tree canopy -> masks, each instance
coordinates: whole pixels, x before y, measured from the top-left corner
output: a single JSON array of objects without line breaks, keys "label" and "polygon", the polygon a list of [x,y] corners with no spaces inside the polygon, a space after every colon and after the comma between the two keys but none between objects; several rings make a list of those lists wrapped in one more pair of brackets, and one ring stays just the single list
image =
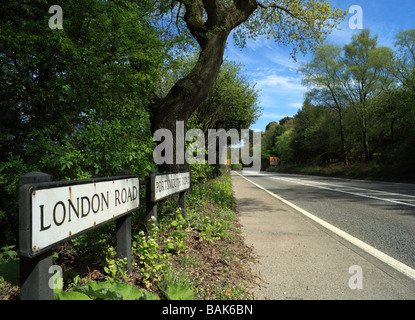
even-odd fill
[{"label": "tree canopy", "polygon": [[260,110],[258,103],[259,94],[257,89],[245,77],[241,66],[227,60],[223,65],[208,97],[197,109],[193,115],[196,121],[202,125],[203,130],[206,136],[208,129],[235,129],[239,130],[248,128],[256,121],[259,116]]},{"label": "tree canopy", "polygon": [[[274,38],[276,42],[280,44],[293,46],[293,57],[298,51],[303,52],[312,49],[323,41],[325,37],[346,14],[342,10],[331,7],[326,1],[308,0],[301,0],[291,1],[283,0],[275,2],[268,1],[238,0],[231,1],[223,0],[202,1],[198,0],[185,0],[171,2],[171,15],[165,18],[173,19],[179,31],[193,39],[199,53],[198,59],[192,70],[184,77],[176,82],[166,96],[157,98],[150,106],[150,111],[152,115],[152,131],[161,128],[173,128],[172,119],[187,121],[195,110],[207,97],[219,72],[223,59],[223,54],[228,36],[233,31],[238,44],[243,46],[247,38],[255,38],[260,35]],[[160,111],[168,111],[168,116]]]},{"label": "tree canopy", "polygon": [[[303,79],[303,83],[309,87],[302,109],[293,118],[293,126],[282,131],[270,141],[263,139],[267,146],[273,150],[273,156],[281,156],[281,162],[287,164],[314,164],[325,165],[342,161],[347,164],[365,161],[379,167],[379,171],[388,172],[397,179],[408,179],[413,177],[412,171],[415,146],[415,118],[414,114],[415,96],[412,84],[415,75],[413,49],[415,45],[414,30],[399,31],[396,36],[395,51],[388,47],[378,46],[377,35],[371,35],[369,28],[352,36],[350,43],[341,48],[332,44],[326,43],[316,49],[309,62],[303,64],[299,69]],[[264,137],[270,136],[270,132],[265,132]]]},{"label": "tree canopy", "polygon": [[[232,22],[232,27],[243,20],[242,2],[235,4],[217,2],[218,7],[211,7],[215,1],[169,1],[131,0],[109,1],[86,0],[58,2],[43,0],[3,1],[0,5],[0,107],[2,116],[0,120],[0,198],[2,205],[0,209],[0,224],[9,226],[1,236],[0,243],[16,238],[17,208],[17,186],[19,176],[31,171],[41,171],[52,174],[54,180],[73,179],[114,175],[119,169],[129,169],[132,173],[143,175],[155,167],[152,157],[153,145],[154,117],[162,116],[164,120],[174,123],[185,115],[190,117],[201,103],[217,114],[217,109],[227,117],[220,117],[223,125],[248,126],[256,116],[256,91],[239,73],[238,65],[230,65],[220,78],[212,95],[208,98],[222,64],[222,51],[228,33],[232,28],[225,23]],[[198,48],[195,60],[188,69],[171,77],[172,81],[166,81],[166,70],[175,70],[196,44]],[[172,94],[184,106],[190,100],[193,109],[183,112],[170,103],[155,115],[153,106]],[[58,4],[63,8],[63,29],[49,29],[50,6]],[[187,89],[185,96],[174,89],[184,84]],[[236,97],[242,100],[240,104],[231,100]],[[172,117],[170,110],[181,111]],[[193,81],[197,86],[186,86]],[[205,82],[207,74],[213,75]],[[199,94],[198,85],[204,89]],[[238,118],[232,118],[234,110]],[[226,11],[226,19],[221,15]],[[226,29],[226,36],[221,32]]]},{"label": "tree canopy", "polygon": [[17,229],[17,188],[19,176],[32,171],[40,171],[52,174],[54,180],[75,179],[114,175],[119,169],[128,169],[135,174],[144,174],[153,167],[152,158],[153,142],[151,138],[149,115],[146,108],[152,99],[152,92],[160,76],[160,71],[165,59],[165,47],[146,12],[151,1],[134,2],[130,1],[107,2],[83,0],[66,1],[63,5],[63,29],[50,29],[47,22],[50,17],[48,1],[3,1],[0,5],[0,106],[1,113],[0,124],[0,224],[6,227],[0,236],[0,242],[15,240]]}]

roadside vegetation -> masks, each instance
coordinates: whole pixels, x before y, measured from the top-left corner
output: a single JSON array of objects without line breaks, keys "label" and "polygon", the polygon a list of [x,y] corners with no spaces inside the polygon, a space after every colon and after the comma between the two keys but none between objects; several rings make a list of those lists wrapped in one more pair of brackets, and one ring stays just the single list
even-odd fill
[{"label": "roadside vegetation", "polygon": [[[180,17],[187,18],[194,7],[187,1],[109,1],[69,0],[62,4],[64,29],[49,29],[48,24],[50,18],[48,1],[7,1],[1,3],[0,36],[0,106],[2,115],[0,122],[0,273],[4,276],[0,286],[1,298],[16,298],[18,287],[18,199],[19,177],[30,172],[42,172],[52,175],[53,181],[74,180],[113,176],[122,169],[140,177],[140,185],[144,185],[144,179],[152,170],[167,171],[154,163],[153,154],[156,144],[153,139],[156,121],[166,122],[167,129],[176,124],[176,120],[185,120],[186,131],[196,128],[206,132],[210,129],[231,128],[238,130],[248,128],[259,116],[258,91],[243,74],[243,66],[220,59],[217,66],[196,66],[202,50]],[[159,222],[157,231],[147,232],[143,224],[145,217],[144,205],[132,216],[134,265],[132,275],[123,273],[125,262],[115,259],[114,225],[108,225],[66,243],[55,250],[53,261],[63,269],[63,289],[56,298],[101,298],[115,298],[164,298],[182,297],[199,299],[236,298],[244,296],[244,286],[236,280],[243,271],[234,272],[246,251],[239,237],[228,175],[216,179],[220,172],[220,165],[192,165],[193,190],[188,197],[187,221],[182,216],[174,200],[158,204]],[[192,105],[193,111],[177,112],[180,118],[169,115],[173,105],[152,113],[180,80],[192,73],[205,90],[185,91],[185,96],[178,100],[185,107]],[[221,27],[206,30],[206,38],[215,37]],[[209,86],[199,76],[210,74]],[[140,190],[141,204],[145,203],[144,190]],[[214,53],[214,59],[222,58]]]},{"label": "roadside vegetation", "polygon": [[[159,215],[158,226],[148,232],[140,222],[144,221],[144,211],[137,212],[134,216],[133,245],[133,267],[130,275],[125,272],[125,261],[116,258],[113,236],[114,226],[103,227],[97,230],[74,239],[56,248],[53,261],[63,269],[63,279],[55,273],[55,299],[73,299],[146,300],[171,299],[175,300],[188,299],[250,299],[249,287],[254,281],[248,262],[252,261],[252,252],[244,243],[234,205],[230,175],[226,173],[214,179],[208,179],[209,173],[204,171],[193,182],[193,191],[187,198],[187,219],[184,219],[175,199],[168,200],[159,205]],[[18,256],[13,245],[0,249],[0,299],[17,299],[19,294],[18,279]]]},{"label": "roadside vegetation", "polygon": [[[262,169],[312,174],[317,174],[358,178],[414,182],[415,178],[413,167],[415,163],[415,53],[415,29],[403,30],[395,34],[394,49],[378,45],[377,35],[372,34],[368,28],[353,36],[349,44],[339,47],[333,44],[326,44],[317,48],[309,62],[303,64],[298,70],[308,88],[302,107],[295,116],[272,122],[268,125],[262,137]],[[269,157],[278,157],[280,165],[276,168],[269,168]]]}]

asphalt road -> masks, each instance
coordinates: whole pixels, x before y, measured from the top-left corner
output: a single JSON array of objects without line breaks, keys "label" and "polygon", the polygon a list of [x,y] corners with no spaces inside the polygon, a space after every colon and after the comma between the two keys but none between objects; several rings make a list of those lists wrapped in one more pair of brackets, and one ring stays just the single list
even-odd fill
[{"label": "asphalt road", "polygon": [[362,241],[415,270],[415,184],[410,184],[356,180],[288,174],[270,173],[264,172],[254,173],[244,172],[245,177],[269,191],[305,210],[317,217]]}]

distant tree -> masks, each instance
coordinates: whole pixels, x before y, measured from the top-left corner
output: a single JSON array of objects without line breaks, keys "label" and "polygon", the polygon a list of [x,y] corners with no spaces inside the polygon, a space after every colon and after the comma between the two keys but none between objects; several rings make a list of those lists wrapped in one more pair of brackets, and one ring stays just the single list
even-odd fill
[{"label": "distant tree", "polygon": [[343,151],[343,160],[345,165],[348,165],[349,161],[348,151],[346,147],[345,138],[343,118],[344,109],[347,107],[347,101],[345,97],[344,87],[345,75],[345,65],[341,59],[342,51],[341,47],[329,44],[324,44],[318,48],[313,54],[311,61],[301,66],[298,71],[303,75],[303,83],[311,88],[306,97],[320,105],[337,111],[338,115],[339,130],[341,143]]},{"label": "distant tree", "polygon": [[376,98],[381,93],[389,89],[395,81],[388,71],[388,66],[393,58],[393,53],[390,48],[377,46],[377,36],[371,37],[369,29],[364,29],[358,35],[353,35],[351,43],[344,47],[344,61],[346,68],[346,77],[343,83],[345,87],[344,92],[349,105],[353,107],[360,122],[362,147],[363,153],[367,162],[371,157],[369,150],[368,135],[368,111],[370,100]]},{"label": "distant tree", "polygon": [[277,149],[275,148],[275,144],[277,137],[283,134],[285,130],[285,128],[274,121],[271,121],[266,127],[265,132],[262,133],[261,140],[262,167],[265,169],[269,164],[269,157],[276,157],[280,156]]},{"label": "distant tree", "polygon": [[396,57],[394,63],[391,67],[391,70],[393,74],[405,87],[409,89],[413,92],[415,92],[415,29],[409,29],[411,30],[401,31],[395,36]]},{"label": "distant tree", "polygon": [[373,107],[372,116],[376,122],[376,131],[373,135],[378,143],[378,152],[382,160],[390,164],[413,164],[415,155],[415,111],[414,107],[415,103],[415,95],[411,90],[404,88],[386,91],[373,101]]},{"label": "distant tree", "polygon": [[305,163],[310,162],[320,164],[326,164],[332,159],[342,159],[342,151],[339,147],[338,128],[335,121],[336,117],[336,111],[320,105],[314,105],[309,99],[305,99],[302,109],[293,117],[294,123],[291,135],[291,142],[292,152],[291,159],[296,163]]},{"label": "distant tree", "polygon": [[236,43],[243,46],[247,38],[256,38],[262,35],[273,38],[277,43],[285,45],[293,44],[293,57],[298,51],[304,52],[315,47],[323,41],[325,37],[345,16],[345,12],[339,9],[331,7],[327,1],[308,0],[282,1],[275,2],[268,0],[261,1],[249,0],[213,0],[209,1],[195,0],[184,0],[180,1],[165,1],[171,4],[171,13],[165,17],[176,17],[175,21],[178,29],[191,36],[197,46],[199,54],[197,62],[189,74],[176,82],[168,93],[163,97],[157,97],[150,106],[152,131],[162,128],[175,132],[175,121],[180,120],[187,121],[200,104],[207,98],[213,86],[223,61],[223,56],[228,36],[233,30],[236,39]]},{"label": "distant tree", "polygon": [[278,136],[275,143],[275,147],[278,151],[279,159],[279,163],[283,165],[288,164],[295,162],[293,144],[292,146],[293,140],[293,130],[291,129],[286,131],[282,134],[283,135]]}]

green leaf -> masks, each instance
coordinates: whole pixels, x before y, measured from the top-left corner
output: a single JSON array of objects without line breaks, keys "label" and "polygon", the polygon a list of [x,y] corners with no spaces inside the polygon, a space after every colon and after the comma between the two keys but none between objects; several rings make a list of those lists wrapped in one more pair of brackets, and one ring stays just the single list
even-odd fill
[{"label": "green leaf", "polygon": [[5,263],[1,264],[0,265],[0,277],[3,277],[5,281],[9,282],[12,286],[20,285],[19,284],[19,260],[11,260]]},{"label": "green leaf", "polygon": [[170,285],[164,292],[168,300],[194,300],[194,292],[189,288],[185,286],[179,285]]},{"label": "green leaf", "polygon": [[143,292],[143,297],[140,299],[138,300],[160,300],[159,296],[156,294],[150,293],[147,291],[143,289],[140,290]]},{"label": "green leaf", "polygon": [[117,282],[119,283],[111,283],[107,281],[101,282],[90,281],[86,284],[82,286],[72,289],[75,291],[91,296],[95,297],[102,300],[158,300],[158,295],[149,293],[143,289],[139,289],[125,283]]},{"label": "green leaf", "polygon": [[117,300],[117,293],[110,291],[111,283],[107,281],[105,282],[99,282],[91,281],[86,284],[79,287],[74,288],[74,291],[80,292],[85,294],[89,296],[93,296],[99,299],[104,300]]},{"label": "green leaf", "polygon": [[159,300],[159,298],[157,294],[152,294],[143,289],[139,289],[124,283],[117,283],[118,287],[121,291],[119,292],[122,292],[122,300]]},{"label": "green leaf", "polygon": [[54,293],[54,300],[92,300],[89,296],[81,292],[74,291],[70,290],[71,291],[65,291],[57,289],[57,291],[55,288]]}]

